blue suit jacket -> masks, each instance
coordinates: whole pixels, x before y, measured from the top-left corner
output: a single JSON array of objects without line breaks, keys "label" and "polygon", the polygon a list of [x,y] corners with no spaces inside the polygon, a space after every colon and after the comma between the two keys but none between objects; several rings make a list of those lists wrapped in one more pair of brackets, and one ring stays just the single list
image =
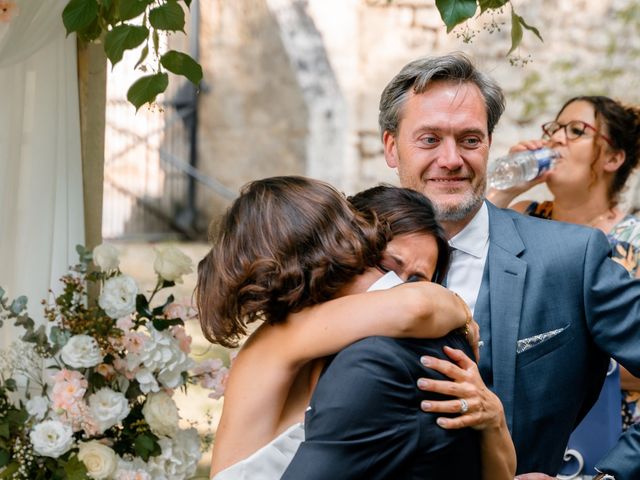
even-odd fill
[{"label": "blue suit jacket", "polygon": [[[488,290],[489,302],[476,305],[475,317],[479,323],[490,322],[493,389],[503,402],[506,417],[518,454],[518,473],[538,471],[553,475],[558,471],[570,433],[596,400],[607,370],[609,354],[636,375],[640,375],[640,281],[631,279],[624,268],[609,258],[610,247],[605,236],[599,230],[529,217],[489,205],[490,246],[479,298]],[[619,479],[640,479],[640,457],[633,457],[638,454],[640,436],[636,428],[597,466],[602,470],[619,475]]]},{"label": "blue suit jacket", "polygon": [[[399,340],[382,337],[369,337],[342,350],[325,369],[316,387],[305,420],[305,439],[282,478],[288,480],[386,479],[421,480],[446,478],[471,480],[480,478],[479,446],[477,432],[471,429],[445,430],[435,424],[436,415],[420,411],[420,401],[427,398],[442,399],[440,395],[419,391],[416,386],[418,378],[426,375],[417,358],[425,354],[443,358],[442,346],[447,345],[462,349],[471,355],[467,342],[455,333],[443,339],[431,340]],[[439,379],[445,378],[429,369],[426,374]]]}]

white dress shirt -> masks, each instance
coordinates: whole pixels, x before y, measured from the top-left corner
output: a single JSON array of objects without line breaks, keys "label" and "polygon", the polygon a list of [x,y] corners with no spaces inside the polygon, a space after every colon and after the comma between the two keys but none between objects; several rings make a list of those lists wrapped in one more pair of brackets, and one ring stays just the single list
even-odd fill
[{"label": "white dress shirt", "polygon": [[482,280],[489,244],[489,219],[487,206],[484,202],[480,209],[469,223],[457,234],[449,240],[449,244],[453,249],[451,257],[451,262],[446,283],[447,287],[461,296],[473,312],[475,307]]}]

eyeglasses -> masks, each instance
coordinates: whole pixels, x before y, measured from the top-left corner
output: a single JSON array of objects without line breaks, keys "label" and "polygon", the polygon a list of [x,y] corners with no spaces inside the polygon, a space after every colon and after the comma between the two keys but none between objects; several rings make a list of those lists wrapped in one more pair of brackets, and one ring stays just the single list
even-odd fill
[{"label": "eyeglasses", "polygon": [[584,136],[588,130],[592,130],[596,135],[604,139],[609,145],[613,147],[613,143],[608,137],[601,133],[593,126],[583,121],[574,120],[562,125],[556,121],[548,122],[542,125],[543,135],[543,139],[548,140],[557,132],[561,129],[564,129],[565,135],[568,140],[576,140]]}]

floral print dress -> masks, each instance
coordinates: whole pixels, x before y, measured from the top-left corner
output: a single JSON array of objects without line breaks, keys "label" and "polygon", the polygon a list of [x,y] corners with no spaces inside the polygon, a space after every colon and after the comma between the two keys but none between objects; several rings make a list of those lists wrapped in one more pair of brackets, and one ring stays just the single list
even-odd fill
[{"label": "floral print dress", "polygon": [[[612,247],[612,259],[620,264],[629,271],[630,275],[635,277],[639,267],[640,259],[640,219],[632,215],[626,215],[621,221],[612,228],[607,237]],[[640,391],[630,391],[622,390],[622,416],[623,430],[636,423],[640,423]],[[552,218],[553,202],[546,201],[541,203],[533,202],[525,209],[525,215],[548,219]]]}]

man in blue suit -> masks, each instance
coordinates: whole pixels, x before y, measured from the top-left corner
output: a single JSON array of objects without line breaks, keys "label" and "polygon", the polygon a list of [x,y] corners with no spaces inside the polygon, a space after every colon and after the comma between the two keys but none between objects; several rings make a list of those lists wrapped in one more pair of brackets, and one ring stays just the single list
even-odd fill
[{"label": "man in blue suit", "polygon": [[[480,452],[477,432],[471,429],[445,430],[436,425],[437,415],[419,411],[420,401],[444,399],[442,395],[421,391],[416,388],[416,381],[425,373],[416,359],[422,355],[442,357],[444,346],[460,349],[471,355],[470,348],[462,335],[454,333],[441,339],[431,340],[370,337],[349,346],[336,355],[325,369],[317,385],[305,417],[305,438],[282,478],[284,480],[338,480],[385,479],[419,480],[443,478],[473,480],[481,480]],[[436,372],[430,378],[444,380],[444,376]]]},{"label": "man in blue suit", "polygon": [[[397,169],[402,186],[421,191],[434,202],[454,250],[447,284],[467,301],[480,325],[482,342],[479,372],[486,387],[470,379],[478,373],[469,370],[468,377],[457,381],[431,382],[421,388],[435,392],[444,392],[464,398],[470,408],[456,418],[443,419],[445,428],[481,427],[496,416],[485,409],[483,388],[489,387],[501,400],[518,456],[518,473],[545,472],[528,478],[545,478],[558,472],[570,433],[597,398],[607,370],[609,354],[634,374],[640,374],[640,282],[631,279],[624,269],[609,258],[610,247],[602,232],[579,226],[540,220],[497,208],[485,201],[486,170],[492,133],[504,109],[504,95],[495,81],[477,70],[465,56],[456,54],[416,60],[403,68],[386,87],[381,97],[379,117],[387,165]],[[614,449],[596,466],[602,473],[595,478],[640,479],[640,432],[637,427],[628,431]],[[450,402],[431,402],[426,411],[455,413],[457,406]]]}]

